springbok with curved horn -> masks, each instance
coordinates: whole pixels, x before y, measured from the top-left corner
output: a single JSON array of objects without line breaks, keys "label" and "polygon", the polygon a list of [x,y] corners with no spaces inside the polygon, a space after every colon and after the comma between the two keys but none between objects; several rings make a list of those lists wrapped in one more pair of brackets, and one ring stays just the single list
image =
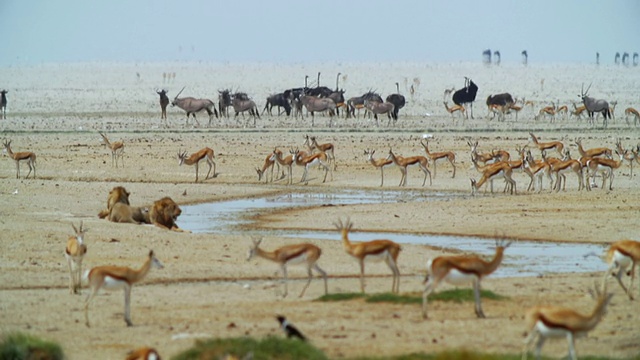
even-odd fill
[{"label": "springbok with curved horn", "polygon": [[210,126],[214,114],[217,119],[218,117],[218,113],[213,102],[208,99],[198,99],[191,97],[178,98],[185,88],[183,87],[171,103],[172,106],[177,106],[185,111],[187,116],[187,120],[186,124],[188,124],[189,117],[191,114],[199,127],[200,124],[196,117],[196,113],[205,109],[209,116],[209,124]]},{"label": "springbok with curved horn", "polygon": [[144,279],[152,267],[163,268],[162,264],[156,257],[153,250],[151,250],[147,259],[140,269],[135,270],[128,267],[114,266],[98,266],[85,273],[91,291],[86,300],[84,308],[85,316],[85,323],[87,327],[90,327],[88,312],[90,302],[102,287],[108,290],[117,289],[124,289],[125,301],[125,305],[124,318],[127,326],[133,326],[130,316],[130,307],[131,289],[134,284]]},{"label": "springbok with curved horn", "polygon": [[375,153],[375,150],[370,150],[368,149],[364,151],[364,155],[368,156],[367,157],[367,161],[371,163],[374,167],[380,169],[381,175],[381,182],[380,186],[382,187],[383,186],[384,178],[384,167],[393,164],[392,160],[391,160],[384,158],[374,159],[373,157]]},{"label": "springbok with curved horn", "polygon": [[313,244],[307,243],[283,246],[271,252],[261,249],[260,246],[262,239],[252,239],[253,243],[250,247],[248,252],[247,261],[255,257],[260,257],[274,262],[279,264],[283,277],[284,285],[284,292],[283,297],[286,297],[288,293],[288,280],[287,265],[305,265],[308,273],[308,280],[298,297],[302,297],[310,284],[313,276],[312,269],[318,272],[322,276],[324,281],[325,296],[328,292],[327,277],[327,273],[316,264],[322,252],[320,248]]},{"label": "springbok with curved horn", "polygon": [[73,294],[79,294],[81,289],[82,261],[87,251],[87,247],[84,243],[84,234],[89,230],[83,227],[83,222],[81,221],[78,229],[72,224],[71,224],[75,232],[75,236],[70,236],[67,242],[64,254],[68,264],[69,270],[69,291]]},{"label": "springbok with curved horn", "polygon": [[206,147],[194,153],[187,157],[186,151],[181,153],[179,151],[178,154],[179,166],[184,165],[194,165],[196,172],[196,178],[195,182],[198,183],[198,174],[199,162],[203,159],[205,159],[209,167],[205,180],[209,179],[210,174],[213,167],[213,173],[212,177],[216,177],[216,164],[214,160],[214,152],[210,147]]},{"label": "springbok with curved horn", "polygon": [[407,180],[407,170],[408,166],[414,165],[418,165],[420,169],[424,172],[425,176],[424,177],[422,186],[425,186],[426,180],[428,175],[430,181],[430,185],[432,185],[432,178],[431,173],[428,167],[428,160],[423,156],[416,156],[408,157],[396,156],[390,148],[387,159],[393,161],[394,164],[400,168],[401,174],[401,178],[400,182],[398,186],[406,186]]},{"label": "springbok with curved horn", "polygon": [[349,240],[348,235],[349,231],[353,228],[353,224],[348,217],[344,222],[340,219],[334,223],[337,230],[341,232],[343,245],[344,250],[350,255],[359,261],[360,268],[361,292],[365,293],[365,282],[364,278],[365,266],[365,261],[371,260],[376,261],[384,260],[392,271],[393,275],[392,292],[397,293],[399,292],[400,273],[397,264],[397,260],[401,249],[400,245],[390,240],[385,239],[381,240],[375,240],[364,242],[353,243]]},{"label": "springbok with curved horn", "polygon": [[36,154],[32,152],[21,152],[13,153],[11,146],[11,140],[7,140],[3,144],[8,155],[11,158],[15,161],[17,170],[16,178],[19,178],[20,172],[20,162],[22,161],[27,162],[29,167],[29,171],[25,179],[28,178],[32,170],[34,174],[34,180],[36,176]]},{"label": "springbok with curved horn", "polygon": [[480,293],[480,283],[482,279],[491,274],[499,267],[503,259],[504,250],[510,246],[512,242],[496,241],[496,250],[493,259],[488,262],[477,255],[455,255],[441,256],[427,260],[427,274],[425,280],[425,287],[422,297],[422,312],[423,318],[427,319],[427,298],[443,280],[449,283],[457,285],[472,283],[473,285],[475,304],[475,312],[478,318],[486,318],[482,309]]},{"label": "springbok with curved horn", "polygon": [[455,178],[456,170],[455,162],[456,158],[455,154],[451,151],[439,152],[430,152],[428,146],[428,139],[425,139],[425,142],[421,142],[427,156],[433,163],[434,173],[434,178],[436,177],[437,161],[446,159],[452,166],[453,170],[452,178]]}]

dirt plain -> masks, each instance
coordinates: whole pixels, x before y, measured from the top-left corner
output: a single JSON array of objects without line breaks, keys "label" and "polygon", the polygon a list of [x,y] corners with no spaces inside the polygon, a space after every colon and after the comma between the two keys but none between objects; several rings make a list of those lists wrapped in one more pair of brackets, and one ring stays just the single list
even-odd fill
[{"label": "dirt plain", "polygon": [[[508,297],[507,301],[483,301],[486,319],[476,319],[472,303],[431,303],[429,320],[423,320],[418,305],[370,304],[360,300],[332,303],[312,301],[323,294],[321,282],[315,278],[303,299],[295,297],[304,283],[304,269],[291,267],[290,296],[279,297],[277,266],[264,260],[245,261],[250,239],[243,228],[230,228],[220,233],[176,233],[145,225],[116,224],[97,218],[111,188],[122,185],[131,192],[131,205],[145,205],[167,195],[182,205],[291,193],[331,193],[345,190],[380,191],[380,172],[367,163],[363,151],[370,147],[385,157],[390,147],[403,156],[424,154],[420,142],[424,134],[432,134],[431,149],[457,153],[457,173],[453,179],[450,165],[440,162],[432,185],[422,186],[418,169],[410,168],[407,191],[424,194],[439,192],[457,195],[443,201],[345,205],[266,210],[253,217],[249,228],[332,230],[334,220],[349,216],[359,231],[401,233],[456,235],[495,238],[496,234],[514,241],[515,248],[520,240],[597,243],[604,245],[620,239],[637,239],[640,190],[637,171],[632,175],[626,162],[616,172],[613,190],[578,191],[576,177],[569,173],[566,191],[551,192],[547,183],[541,193],[527,192],[528,177],[517,173],[517,195],[502,194],[502,181],[496,183],[498,191],[471,196],[470,178],[480,178],[470,164],[467,140],[478,139],[481,150],[506,149],[514,156],[516,146],[532,146],[528,131],[535,131],[544,141],[561,140],[577,154],[573,140],[581,136],[585,147],[612,146],[618,137],[626,148],[637,145],[639,132],[619,117],[607,130],[575,119],[557,123],[533,120],[533,111],[502,122],[485,119],[481,102],[477,104],[476,120],[454,122],[440,107],[426,118],[424,108],[411,108],[395,127],[376,127],[370,119],[341,120],[331,129],[321,116],[312,130],[310,121],[264,116],[255,128],[230,120],[210,126],[185,126],[182,112],[170,108],[168,123],[160,122],[153,96],[136,110],[108,111],[114,103],[105,99],[105,113],[86,105],[65,113],[34,100],[42,89],[25,87],[12,95],[22,95],[22,109],[10,113],[9,119],[0,121],[0,137],[11,140],[14,151],[34,151],[38,156],[36,178],[23,179],[28,170],[24,164],[17,180],[13,161],[4,155],[0,164],[0,267],[0,332],[23,331],[59,342],[70,359],[118,359],[134,348],[153,345],[167,359],[192,345],[195,338],[281,335],[274,314],[285,314],[331,357],[379,356],[462,348],[494,353],[520,353],[525,333],[523,314],[528,307],[542,303],[563,305],[588,313],[593,303],[586,291],[602,278],[602,272],[545,274],[535,277],[488,277],[482,287]],[[66,239],[81,220],[89,230],[84,268],[109,264],[138,267],[152,248],[166,268],[152,271],[132,292],[132,328],[124,324],[122,292],[103,292],[90,304],[91,328],[84,327],[84,296],[70,295],[67,287],[68,271],[63,254]],[[336,145],[337,166],[332,180],[321,184],[321,172],[312,168],[309,185],[298,184],[301,168],[294,168],[294,184],[258,182],[255,170],[274,147],[285,149],[302,146],[306,133]],[[587,337],[577,341],[577,354],[624,358],[640,354],[637,300],[631,302],[613,280],[608,289],[615,294],[604,321]],[[324,250],[319,263],[329,274],[330,293],[359,291],[358,265],[336,241],[313,239]],[[402,294],[421,292],[425,260],[444,252],[428,245],[404,244],[399,262]],[[175,154],[180,150],[193,152],[207,145],[215,150],[218,176],[195,184],[194,167],[179,166]],[[388,292],[391,280],[386,264],[368,265],[367,292]],[[100,144],[98,131],[106,131],[111,139],[125,141],[124,167],[112,168],[110,152]],[[548,341],[542,353],[555,358],[566,354],[566,340]],[[399,190],[400,171],[390,166],[385,172],[385,190]],[[306,240],[269,235],[263,242],[266,249]],[[629,104],[634,100],[625,87],[611,91]],[[90,104],[101,86],[83,84]],[[15,77],[16,68],[2,71]],[[627,81],[637,85],[637,74]],[[56,87],[56,77],[46,88]],[[575,254],[578,263],[585,254]],[[446,84],[433,85],[441,91]]]}]

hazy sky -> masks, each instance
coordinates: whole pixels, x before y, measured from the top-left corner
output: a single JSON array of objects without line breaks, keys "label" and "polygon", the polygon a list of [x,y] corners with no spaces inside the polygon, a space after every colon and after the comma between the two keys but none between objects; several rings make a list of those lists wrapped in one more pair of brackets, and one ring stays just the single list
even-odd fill
[{"label": "hazy sky", "polygon": [[411,0],[331,0],[319,1],[297,0],[170,0],[0,0],[0,66],[57,62],[111,61],[124,62],[140,61],[283,62],[363,61],[372,62],[399,61],[421,62],[480,61],[483,49],[500,50],[503,62],[521,62],[521,50],[528,50],[530,62],[595,62],[595,52],[600,52],[602,64],[613,63],[614,52],[640,52],[640,0],[449,0],[445,1]]}]

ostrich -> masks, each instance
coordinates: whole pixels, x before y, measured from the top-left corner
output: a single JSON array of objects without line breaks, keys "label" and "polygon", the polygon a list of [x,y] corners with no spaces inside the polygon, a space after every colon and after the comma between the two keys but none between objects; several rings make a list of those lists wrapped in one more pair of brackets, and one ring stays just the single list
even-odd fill
[{"label": "ostrich", "polygon": [[600,63],[600,56],[599,52],[596,52],[596,65],[599,65]]},{"label": "ostrich", "polygon": [[620,64],[620,57],[621,57],[619,52],[616,52],[614,60],[615,64],[618,65]]},{"label": "ostrich", "polygon": [[633,55],[633,66],[638,66],[639,60],[639,54],[636,52],[634,52]]},{"label": "ostrich", "polygon": [[528,55],[527,50],[523,50],[521,53],[522,57],[522,64],[526,66],[527,66],[528,62]]},{"label": "ostrich", "polygon": [[452,98],[453,102],[457,105],[464,106],[465,104],[469,104],[471,114],[471,118],[473,119],[472,106],[473,102],[475,101],[478,89],[477,85],[469,78],[465,77],[465,87],[459,90],[454,93]]},{"label": "ostrich", "polygon": [[624,52],[622,56],[622,64],[626,66],[629,66],[629,53],[625,52]]},{"label": "ostrich", "polygon": [[393,103],[394,107],[392,114],[393,119],[396,120],[398,119],[398,114],[400,109],[404,107],[406,103],[405,98],[404,96],[400,94],[399,89],[399,83],[397,82],[394,84],[396,85],[397,93],[388,95],[386,98],[386,102]]},{"label": "ostrich", "polygon": [[497,50],[493,53],[495,64],[499,66],[501,61],[501,55],[499,50]]},{"label": "ostrich", "polygon": [[[320,97],[325,98],[330,96],[333,92],[333,90],[329,89],[330,88],[324,86],[320,86],[320,78],[321,72],[318,72],[317,81],[317,83],[316,87],[308,90],[307,95],[316,97]],[[306,78],[305,81],[306,83]]]},{"label": "ostrich", "polygon": [[492,61],[491,60],[491,50],[489,49],[487,49],[482,52],[483,57],[483,63],[486,65],[490,65]]}]

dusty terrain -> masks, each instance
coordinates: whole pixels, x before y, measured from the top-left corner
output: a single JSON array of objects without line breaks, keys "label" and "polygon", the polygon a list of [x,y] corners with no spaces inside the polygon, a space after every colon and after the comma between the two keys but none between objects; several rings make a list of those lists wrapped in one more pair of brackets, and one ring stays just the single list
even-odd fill
[{"label": "dusty terrain", "polygon": [[[445,201],[336,206],[262,212],[251,226],[332,230],[334,221],[349,215],[358,231],[377,231],[467,235],[494,238],[498,233],[518,244],[518,240],[602,243],[638,237],[639,187],[637,169],[631,178],[628,162],[617,169],[613,190],[578,191],[575,175],[568,174],[567,191],[550,192],[547,182],[542,194],[527,192],[528,176],[517,173],[517,196],[502,194],[502,181],[496,181],[497,192],[471,196],[469,177],[481,177],[470,165],[467,139],[478,139],[481,150],[506,149],[514,156],[516,146],[530,145],[529,130],[546,140],[561,140],[577,155],[573,140],[582,136],[584,147],[613,146],[617,136],[627,148],[638,144],[639,131],[623,122],[622,110],[607,130],[575,120],[533,121],[533,110],[502,122],[486,120],[482,101],[476,102],[476,120],[453,122],[441,105],[441,93],[464,73],[484,80],[478,99],[485,97],[501,80],[498,70],[472,66],[423,67],[408,64],[395,70],[398,76],[423,77],[422,92],[406,107],[406,114],[394,128],[376,128],[370,120],[339,120],[338,128],[326,128],[326,117],[316,118],[316,128],[310,129],[310,121],[264,116],[254,129],[229,120],[206,127],[206,116],[200,115],[201,127],[185,126],[182,111],[169,109],[169,122],[162,125],[152,87],[163,83],[134,83],[135,69],[147,80],[144,65],[129,68],[94,65],[60,67],[60,73],[44,69],[2,69],[3,77],[16,83],[8,119],[0,121],[0,137],[12,140],[13,151],[34,151],[37,155],[37,178],[23,179],[29,169],[23,164],[17,180],[14,162],[5,155],[0,160],[0,249],[0,332],[24,331],[60,342],[70,359],[119,359],[136,346],[154,346],[166,358],[188,348],[197,337],[263,336],[280,333],[274,315],[284,313],[330,356],[383,355],[461,348],[502,353],[520,353],[522,346],[525,308],[539,303],[562,304],[589,313],[593,302],[586,293],[602,272],[550,274],[538,277],[486,278],[482,286],[510,299],[482,302],[488,319],[476,319],[472,304],[432,303],[429,320],[422,320],[418,305],[369,304],[359,301],[324,303],[312,301],[323,294],[321,280],[314,280],[303,299],[296,297],[304,283],[304,270],[292,266],[289,298],[278,297],[277,266],[265,260],[245,261],[251,238],[236,228],[222,234],[192,234],[169,232],[150,226],[112,223],[98,218],[110,189],[121,184],[131,192],[131,205],[144,205],[168,195],[181,205],[290,192],[328,193],[344,189],[380,190],[380,172],[367,163],[362,151],[373,147],[382,158],[390,147],[403,156],[424,155],[420,142],[424,133],[432,134],[431,151],[447,150],[457,153],[457,175],[452,180],[450,165],[440,162],[432,185],[422,186],[418,168],[410,168],[407,189],[416,192],[441,192],[459,195]],[[109,264],[138,267],[152,248],[165,265],[132,289],[132,328],[123,322],[123,293],[103,292],[90,304],[91,329],[84,326],[83,312],[84,296],[70,295],[67,286],[68,272],[63,253],[66,240],[81,219],[87,228],[85,268]],[[336,146],[337,167],[332,181],[322,184],[319,170],[312,169],[309,185],[297,184],[303,170],[294,167],[294,185],[258,182],[255,170],[274,147],[302,147],[305,133]],[[608,287],[615,295],[605,319],[588,337],[577,341],[577,353],[620,358],[640,353],[640,313],[613,280]],[[573,101],[583,66],[505,70],[505,83],[517,88],[518,94],[539,101]],[[358,265],[335,241],[313,240],[324,251],[319,263],[329,274],[330,293],[359,291]],[[421,292],[425,260],[442,252],[427,245],[404,244],[399,261],[402,293]],[[601,69],[594,82],[610,98],[619,99],[621,109],[637,102],[638,75],[625,69]],[[205,146],[215,149],[218,176],[196,184],[194,167],[177,165],[178,150],[195,151]],[[388,292],[392,281],[384,263],[367,266],[367,292]],[[98,130],[125,142],[124,167],[112,168],[110,152],[100,144]],[[272,89],[255,79],[242,86],[259,100]],[[399,190],[400,171],[392,167],[386,169],[384,189]],[[546,343],[543,353],[558,358],[566,354],[565,340]],[[271,236],[263,240],[266,249],[303,240]],[[514,72],[539,88],[542,73],[547,77],[546,90],[526,91]],[[352,82],[368,73],[370,65],[348,75]],[[229,79],[206,88],[208,93],[233,84]],[[354,86],[346,95],[354,96],[368,89]],[[246,78],[261,69],[257,66],[248,68]],[[443,79],[448,78],[426,85],[426,78]],[[137,92],[138,100],[122,99]],[[149,66],[158,78],[160,67]],[[285,74],[286,68],[267,69]],[[188,67],[178,74],[190,75]],[[207,174],[204,163],[199,175]]]}]

